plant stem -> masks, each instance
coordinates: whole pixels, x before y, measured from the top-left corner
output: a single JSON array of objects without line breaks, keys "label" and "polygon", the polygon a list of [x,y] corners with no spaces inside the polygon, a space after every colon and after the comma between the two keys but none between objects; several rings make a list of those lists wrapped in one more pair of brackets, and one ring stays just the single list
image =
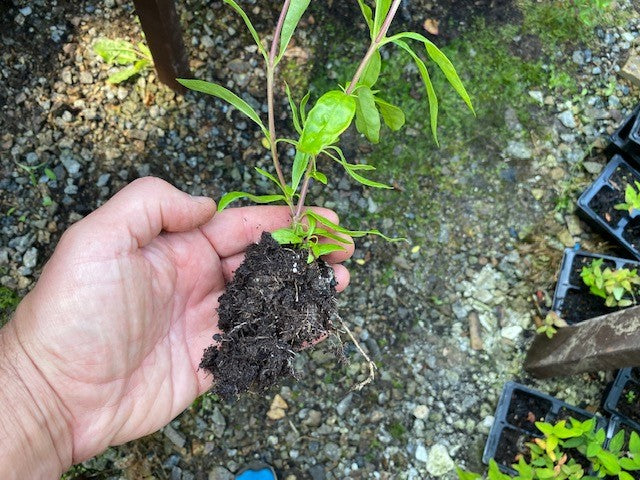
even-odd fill
[{"label": "plant stem", "polygon": [[305,199],[307,194],[311,178],[310,176],[315,164],[315,157],[313,157],[309,160],[309,164],[306,171],[302,186],[298,204],[296,210],[293,220],[294,225],[300,221],[301,216],[304,206]]},{"label": "plant stem", "polygon": [[268,60],[267,69],[267,92],[268,116],[269,142],[274,166],[279,180],[284,191],[287,184],[282,171],[277,152],[275,124],[274,95],[275,60],[277,52],[277,48],[283,25],[291,0],[285,0],[274,34]]},{"label": "plant stem", "polygon": [[385,37],[387,32],[401,2],[401,0],[394,0],[376,38],[372,41],[368,50],[359,65],[346,91],[346,94],[351,94],[355,88],[359,79],[364,71],[369,61]]}]

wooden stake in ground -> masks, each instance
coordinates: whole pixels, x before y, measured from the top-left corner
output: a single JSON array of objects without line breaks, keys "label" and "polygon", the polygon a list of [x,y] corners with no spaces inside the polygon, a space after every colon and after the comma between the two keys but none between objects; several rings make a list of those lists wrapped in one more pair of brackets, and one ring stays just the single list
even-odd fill
[{"label": "wooden stake in ground", "polygon": [[176,81],[176,78],[191,78],[185,46],[183,41],[182,32],[175,6],[174,0],[134,0],[134,4],[144,32],[148,46],[152,54],[155,68],[160,81],[168,86],[176,92],[183,93],[186,89]]},{"label": "wooden stake in ground", "polygon": [[640,305],[611,313],[570,326],[558,329],[557,333],[551,340],[543,334],[537,336],[530,348],[524,366],[526,371],[537,377],[543,378],[604,370],[611,370],[640,365]]}]

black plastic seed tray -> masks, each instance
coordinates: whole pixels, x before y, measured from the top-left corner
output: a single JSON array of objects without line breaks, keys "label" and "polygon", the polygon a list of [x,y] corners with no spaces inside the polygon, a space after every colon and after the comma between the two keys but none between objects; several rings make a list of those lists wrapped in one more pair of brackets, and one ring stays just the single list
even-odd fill
[{"label": "black plastic seed tray", "polygon": [[603,408],[613,416],[617,417],[618,421],[639,432],[640,432],[640,367],[620,369],[605,401]]},{"label": "black plastic seed tray", "polygon": [[[488,464],[490,459],[494,459],[505,474],[517,474],[510,466],[516,461],[510,461],[506,458],[513,458],[525,448],[524,444],[533,438],[543,436],[535,425],[535,421],[543,421],[552,423],[565,419],[574,418],[581,421],[593,418],[594,414],[566,403],[553,397],[515,382],[508,382],[505,386],[498,403],[493,424],[483,454],[483,463]],[[605,428],[607,423],[604,418],[597,416],[597,428]]]},{"label": "black plastic seed tray", "polygon": [[611,143],[620,151],[630,156],[632,161],[638,166],[640,166],[640,104],[638,104],[615,132],[610,137]]},{"label": "black plastic seed tray", "polygon": [[578,200],[578,213],[587,221],[600,230],[612,237],[620,245],[635,257],[640,259],[640,211],[634,209],[630,214],[628,211],[615,209],[615,205],[624,202],[626,185],[630,184],[636,189],[635,181],[640,182],[640,173],[634,168],[620,155],[615,155],[603,170],[600,175],[589,188],[582,193]]},{"label": "black plastic seed tray", "polygon": [[640,262],[607,255],[598,254],[567,248],[564,252],[559,273],[552,304],[552,310],[556,313],[570,325],[577,324],[587,319],[597,317],[620,309],[607,307],[603,299],[590,293],[588,287],[584,284],[580,275],[583,266],[588,266],[594,259],[603,259],[603,268],[609,267],[613,269],[630,268],[640,268]]}]

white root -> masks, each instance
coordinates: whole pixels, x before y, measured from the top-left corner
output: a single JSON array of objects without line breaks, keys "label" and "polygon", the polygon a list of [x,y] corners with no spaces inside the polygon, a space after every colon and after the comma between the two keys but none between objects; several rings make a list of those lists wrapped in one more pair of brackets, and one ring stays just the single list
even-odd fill
[{"label": "white root", "polygon": [[362,388],[372,382],[375,378],[375,371],[377,368],[374,362],[370,358],[364,350],[351,331],[342,319],[343,318],[338,317],[341,325],[344,329],[358,350],[367,362],[369,369],[369,374],[367,378],[363,381],[356,385],[352,390],[358,391],[362,390]]}]

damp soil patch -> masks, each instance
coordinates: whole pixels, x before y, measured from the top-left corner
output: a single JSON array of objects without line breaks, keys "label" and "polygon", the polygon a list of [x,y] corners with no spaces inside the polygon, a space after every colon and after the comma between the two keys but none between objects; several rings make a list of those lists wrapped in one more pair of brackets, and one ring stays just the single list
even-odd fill
[{"label": "damp soil patch", "polygon": [[262,391],[294,374],[293,361],[300,350],[335,332],[335,325],[339,320],[335,295],[336,282],[334,278],[333,269],[321,260],[307,263],[307,251],[279,245],[268,233],[263,233],[260,242],[247,248],[245,260],[236,271],[234,278],[220,298],[218,310],[220,334],[214,335],[215,344],[205,350],[200,367],[212,374],[214,381],[212,391],[226,399],[231,399],[245,391]]}]

